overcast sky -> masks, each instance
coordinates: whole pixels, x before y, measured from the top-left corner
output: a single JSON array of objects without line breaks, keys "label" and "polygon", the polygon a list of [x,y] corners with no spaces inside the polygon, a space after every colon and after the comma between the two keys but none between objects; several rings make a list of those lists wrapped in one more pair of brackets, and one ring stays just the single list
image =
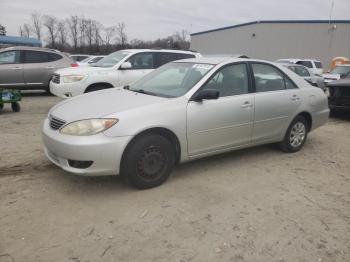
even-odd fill
[{"label": "overcast sky", "polygon": [[[129,40],[135,38],[149,40],[169,35],[184,28],[192,33],[200,31],[246,22],[258,20],[304,19],[329,19],[332,0],[220,0],[138,0],[51,0],[0,0],[0,23],[6,26],[8,35],[18,35],[19,25],[30,22],[30,14],[36,11],[45,14],[50,14],[62,19],[74,15],[80,15],[97,20],[107,26],[114,25],[121,21],[125,23]],[[334,6],[331,19],[350,19],[350,0],[334,0]]]}]

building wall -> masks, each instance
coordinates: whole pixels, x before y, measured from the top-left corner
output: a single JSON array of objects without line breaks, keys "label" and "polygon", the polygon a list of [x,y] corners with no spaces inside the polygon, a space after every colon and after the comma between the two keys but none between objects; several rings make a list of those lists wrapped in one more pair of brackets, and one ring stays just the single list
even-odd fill
[{"label": "building wall", "polygon": [[350,23],[339,23],[330,25],[327,23],[259,23],[200,34],[191,35],[191,49],[196,50],[203,54],[245,54],[252,58],[269,60],[273,61],[282,58],[313,58],[318,59],[323,63],[324,67],[328,69],[331,59],[337,56],[344,56],[350,58]]}]

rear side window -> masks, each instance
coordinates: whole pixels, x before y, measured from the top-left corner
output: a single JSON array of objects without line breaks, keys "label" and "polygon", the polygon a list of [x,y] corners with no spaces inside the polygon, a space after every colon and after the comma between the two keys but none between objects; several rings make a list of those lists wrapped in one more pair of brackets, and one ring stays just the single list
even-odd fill
[{"label": "rear side window", "polygon": [[318,68],[323,68],[322,64],[320,63],[322,62],[314,62],[317,69]]},{"label": "rear side window", "polygon": [[297,88],[294,83],[285,76],[278,70],[272,66],[270,65],[265,64],[253,63],[252,66],[254,76],[256,92],[261,92],[276,91],[280,90]]},{"label": "rear side window", "polygon": [[12,64],[19,63],[20,61],[19,56],[20,58],[20,52],[18,51],[6,51],[8,52],[4,52],[0,53],[0,64]]},{"label": "rear side window", "polygon": [[313,66],[311,62],[312,61],[299,61],[296,63],[304,66],[305,66],[309,68],[313,68]]},{"label": "rear side window", "polygon": [[160,66],[172,61],[177,60],[177,54],[175,53],[158,53],[158,65],[156,66]]},{"label": "rear side window", "polygon": [[195,55],[191,54],[185,54],[179,53],[177,54],[177,58],[178,60],[182,59],[195,58]]},{"label": "rear side window", "polygon": [[62,56],[58,54],[52,53],[47,53],[49,58],[50,63],[51,62],[56,61],[62,59]]},{"label": "rear side window", "polygon": [[24,51],[24,63],[45,63],[50,61],[48,53],[39,51]]}]

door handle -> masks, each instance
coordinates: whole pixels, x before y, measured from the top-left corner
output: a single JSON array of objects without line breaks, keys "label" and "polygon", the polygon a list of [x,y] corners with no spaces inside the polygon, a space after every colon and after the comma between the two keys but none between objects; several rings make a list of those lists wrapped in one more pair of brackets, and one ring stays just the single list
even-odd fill
[{"label": "door handle", "polygon": [[20,70],[22,68],[20,67],[13,67],[12,70]]},{"label": "door handle", "polygon": [[294,94],[291,98],[292,101],[297,101],[301,99],[296,95]]},{"label": "door handle", "polygon": [[252,107],[252,105],[249,101],[245,101],[241,106],[241,108],[248,108]]},{"label": "door handle", "polygon": [[48,69],[56,69],[56,67],[52,66],[47,66]]}]

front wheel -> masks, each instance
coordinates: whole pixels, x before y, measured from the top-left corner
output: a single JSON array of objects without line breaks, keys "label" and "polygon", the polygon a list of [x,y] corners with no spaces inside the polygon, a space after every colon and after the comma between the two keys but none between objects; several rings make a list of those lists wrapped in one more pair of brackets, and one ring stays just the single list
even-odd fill
[{"label": "front wheel", "polygon": [[164,137],[156,134],[148,134],[135,138],[127,148],[122,160],[121,173],[122,177],[128,181],[133,186],[139,189],[145,189],[155,187],[163,183],[169,176],[175,164],[175,154],[174,149],[170,141]]},{"label": "front wheel", "polygon": [[285,152],[293,153],[298,151],[302,148],[305,143],[307,136],[308,129],[308,125],[306,120],[305,118],[301,116],[297,116],[292,122],[288,128],[283,141],[279,144],[281,149]]}]

